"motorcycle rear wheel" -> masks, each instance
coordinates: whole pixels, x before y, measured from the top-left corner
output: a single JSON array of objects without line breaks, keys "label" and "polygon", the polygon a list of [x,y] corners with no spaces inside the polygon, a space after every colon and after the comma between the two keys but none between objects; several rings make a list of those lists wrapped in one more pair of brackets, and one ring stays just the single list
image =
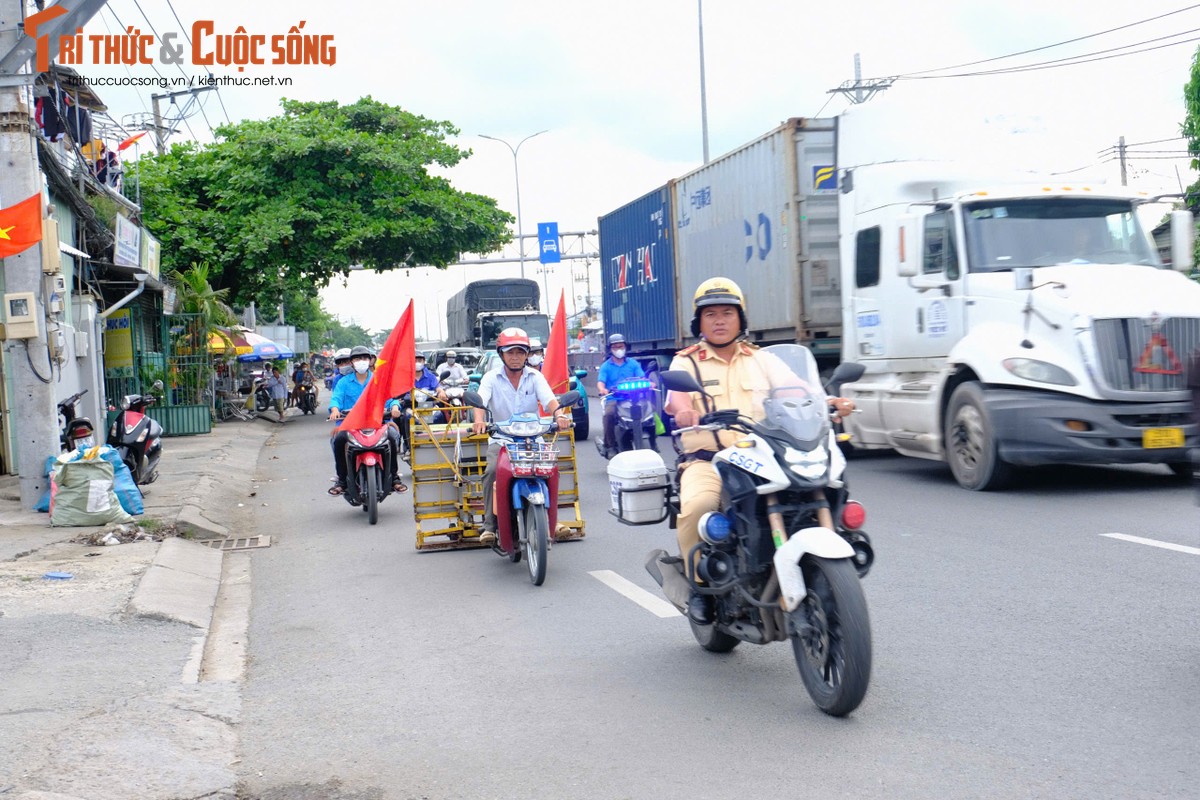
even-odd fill
[{"label": "motorcycle rear wheel", "polygon": [[872,650],[868,608],[855,567],[849,559],[828,559],[809,555],[801,563],[808,594],[793,613],[806,630],[791,634],[794,655],[802,681],[814,703],[825,713],[837,717],[845,716],[858,707],[866,694],[871,670]]},{"label": "motorcycle rear wheel", "polygon": [[369,463],[365,468],[365,495],[364,501],[367,511],[369,525],[376,525],[378,518],[379,472],[377,467]]},{"label": "motorcycle rear wheel", "polygon": [[546,576],[549,544],[549,526],[546,508],[540,505],[528,504],[524,510],[525,518],[525,555],[531,583],[536,586],[543,585]]}]

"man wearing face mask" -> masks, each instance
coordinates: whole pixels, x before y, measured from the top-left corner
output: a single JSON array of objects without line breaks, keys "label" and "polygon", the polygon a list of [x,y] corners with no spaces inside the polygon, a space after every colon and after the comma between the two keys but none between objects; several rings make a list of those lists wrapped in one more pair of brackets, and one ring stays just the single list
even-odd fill
[{"label": "man wearing face mask", "polygon": [[597,389],[603,403],[603,418],[604,444],[609,457],[618,450],[615,431],[616,426],[617,404],[608,396],[611,391],[610,386],[614,386],[621,380],[645,377],[645,373],[636,359],[626,359],[626,349],[625,338],[620,334],[613,334],[609,337],[608,344],[612,355],[600,366],[597,379]]},{"label": "man wearing face mask", "polygon": [[[359,346],[351,350],[350,355],[353,372],[336,384],[330,403],[330,420],[340,421],[359,399],[372,376],[370,368],[374,354],[366,347]],[[336,496],[344,493],[347,485],[346,451],[348,435],[345,431],[336,430],[332,438],[337,478],[335,485],[329,489],[329,494]],[[405,492],[407,488],[397,475],[399,432],[393,426],[388,426],[388,439],[391,450],[392,480],[394,492]]]},{"label": "man wearing face mask", "polygon": [[[462,364],[457,362],[457,355],[455,350],[449,350],[446,354],[446,361],[441,364],[437,369],[436,373],[439,379],[444,380],[467,381],[469,376],[467,370]],[[450,375],[444,375],[444,373],[449,371]]]},{"label": "man wearing face mask", "polygon": [[[414,360],[415,368],[414,389],[419,389],[435,395],[440,402],[448,402],[444,391],[440,388],[438,378],[427,368],[425,358],[421,353],[417,353]],[[412,407],[412,397],[410,392],[400,397],[389,400],[386,407],[387,414],[395,424],[400,427],[401,438],[406,438],[408,434],[408,426],[405,417],[405,410]],[[438,424],[444,420],[442,413],[438,410],[429,421],[433,424]]]}]

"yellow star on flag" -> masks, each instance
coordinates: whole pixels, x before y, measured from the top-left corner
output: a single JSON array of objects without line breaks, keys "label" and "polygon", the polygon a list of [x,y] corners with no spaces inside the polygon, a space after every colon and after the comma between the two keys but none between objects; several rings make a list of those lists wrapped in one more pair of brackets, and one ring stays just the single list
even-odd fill
[{"label": "yellow star on flag", "polygon": [[6,228],[0,228],[0,239],[11,240],[11,237],[7,234],[17,226],[13,225]]}]

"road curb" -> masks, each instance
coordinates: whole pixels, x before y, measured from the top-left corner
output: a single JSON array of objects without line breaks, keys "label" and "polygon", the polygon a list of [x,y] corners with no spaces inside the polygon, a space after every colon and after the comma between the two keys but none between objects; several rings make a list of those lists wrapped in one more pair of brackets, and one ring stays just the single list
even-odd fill
[{"label": "road curb", "polygon": [[175,522],[176,529],[179,533],[189,535],[196,538],[228,538],[230,534],[227,528],[206,518],[198,506],[191,504],[183,504],[177,516]]},{"label": "road curb", "polygon": [[211,622],[222,573],[223,553],[199,544],[176,538],[171,538],[163,541],[150,566],[143,575],[126,609],[133,615],[181,622],[200,628],[205,636]]}]

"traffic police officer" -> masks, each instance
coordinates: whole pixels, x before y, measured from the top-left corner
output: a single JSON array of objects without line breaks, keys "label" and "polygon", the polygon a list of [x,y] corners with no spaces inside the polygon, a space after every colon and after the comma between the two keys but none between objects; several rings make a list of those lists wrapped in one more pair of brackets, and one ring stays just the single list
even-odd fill
[{"label": "traffic police officer", "polygon": [[[763,404],[773,386],[793,385],[796,378],[780,359],[743,340],[748,327],[743,294],[737,284],[727,278],[717,277],[703,282],[696,290],[693,301],[692,335],[700,337],[699,343],[678,352],[669,368],[691,373],[713,399],[716,409],[737,409],[751,418],[763,419]],[[740,435],[730,431],[688,431],[681,434],[680,487],[680,512],[677,522],[677,534],[681,555],[685,555],[699,542],[698,523],[703,513],[720,510],[721,480],[711,460],[716,451],[733,445]],[[693,427],[706,410],[703,396],[697,393],[669,392],[666,410],[674,416],[676,428]],[[688,605],[688,616],[701,625],[711,622],[712,606],[709,596],[693,593]],[[848,413],[853,407],[849,400],[837,400],[838,413]]]}]

